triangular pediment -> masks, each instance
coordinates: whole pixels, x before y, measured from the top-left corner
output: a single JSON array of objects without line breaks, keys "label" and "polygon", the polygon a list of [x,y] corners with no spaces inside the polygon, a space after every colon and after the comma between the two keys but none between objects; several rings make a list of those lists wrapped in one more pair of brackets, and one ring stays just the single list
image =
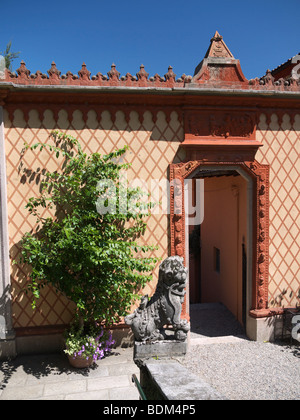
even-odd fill
[{"label": "triangular pediment", "polygon": [[217,58],[230,58],[234,59],[234,57],[225,43],[222,36],[216,30],[216,32],[212,39],[211,38],[211,43],[204,58],[212,57]]},{"label": "triangular pediment", "polygon": [[242,72],[239,60],[236,60],[224,41],[222,37],[217,30],[215,34],[211,40],[210,45],[206,53],[204,58],[195,69],[194,77],[192,79],[192,83],[197,84],[229,85],[238,83],[240,84],[247,83],[247,80]]}]

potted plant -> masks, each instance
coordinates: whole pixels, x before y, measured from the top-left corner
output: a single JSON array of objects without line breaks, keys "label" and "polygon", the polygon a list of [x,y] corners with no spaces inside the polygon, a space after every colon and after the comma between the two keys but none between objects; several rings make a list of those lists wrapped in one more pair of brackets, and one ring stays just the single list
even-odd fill
[{"label": "potted plant", "polygon": [[94,362],[103,358],[110,352],[115,341],[112,339],[112,335],[110,331],[106,331],[102,326],[98,326],[97,323],[84,325],[79,325],[75,321],[65,333],[64,337],[65,337],[66,348],[64,351],[68,356],[69,361],[72,366],[78,368],[83,368],[91,366]]},{"label": "potted plant", "polygon": [[[36,226],[34,231],[26,233],[22,239],[21,250],[21,262],[31,267],[26,290],[31,292],[33,309],[40,294],[40,290],[46,285],[52,286],[75,303],[77,321],[71,329],[71,335],[66,339],[69,346],[66,352],[71,353],[71,342],[78,355],[78,348],[74,345],[76,336],[79,341],[79,335],[91,334],[88,326],[97,322],[105,329],[120,321],[129,311],[139,292],[151,278],[151,273],[158,259],[146,255],[158,247],[140,246],[136,240],[145,233],[146,225],[144,219],[149,213],[152,204],[142,201],[143,193],[139,188],[132,188],[122,180],[122,175],[131,166],[126,163],[120,163],[120,159],[128,149],[127,146],[103,156],[98,153],[85,154],[77,138],[55,131],[50,136],[51,143],[37,143],[31,146],[25,144],[25,153],[47,149],[57,160],[57,167],[62,169],[51,172],[46,172],[41,183],[41,196],[30,198],[26,206],[30,213],[36,217]],[[93,354],[89,352],[86,357]]]}]

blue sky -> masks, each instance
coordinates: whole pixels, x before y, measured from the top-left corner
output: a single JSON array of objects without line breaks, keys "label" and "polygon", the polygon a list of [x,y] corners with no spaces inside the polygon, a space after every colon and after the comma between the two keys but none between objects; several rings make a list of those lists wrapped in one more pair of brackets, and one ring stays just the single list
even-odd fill
[{"label": "blue sky", "polygon": [[119,72],[124,75],[128,72],[134,75],[139,71],[140,65],[144,64],[146,71],[152,76],[157,73],[163,76],[171,64],[178,78],[183,74],[192,75],[196,66],[204,57],[212,37],[217,29],[234,56],[240,60],[243,72],[248,79],[262,76],[268,68],[272,69],[300,52],[300,0],[290,0],[285,3],[279,0],[269,1],[218,0],[204,1],[161,1],[153,0],[149,2],[132,0],[128,1],[72,0],[53,0],[47,1],[37,0],[9,2],[5,0],[0,0],[1,23],[0,28],[0,51],[4,50],[8,41],[12,40],[12,50],[21,52],[20,57],[13,62],[13,70],[17,69],[22,58],[29,69],[34,74],[38,69],[44,73],[50,68],[53,59],[62,74],[68,72],[77,73],[84,61],[93,75],[99,72],[106,74],[114,61]]}]

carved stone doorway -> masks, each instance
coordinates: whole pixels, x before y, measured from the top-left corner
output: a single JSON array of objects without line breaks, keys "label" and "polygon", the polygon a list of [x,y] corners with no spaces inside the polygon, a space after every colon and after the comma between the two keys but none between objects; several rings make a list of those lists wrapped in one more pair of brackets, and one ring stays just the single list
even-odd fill
[{"label": "carved stone doorway", "polygon": [[[255,161],[231,162],[210,161],[200,159],[170,165],[171,192],[170,197],[171,254],[182,256],[187,266],[189,257],[188,228],[186,221],[187,207],[187,198],[188,190],[186,186],[187,180],[193,178],[202,171],[235,171],[247,181],[247,200],[248,204],[247,227],[247,289],[247,315],[256,318],[265,317],[268,313],[268,269],[269,255],[268,251],[269,237],[268,229],[269,225],[269,169],[268,165],[262,165]],[[183,310],[183,316],[189,319],[189,291],[188,291]]]}]

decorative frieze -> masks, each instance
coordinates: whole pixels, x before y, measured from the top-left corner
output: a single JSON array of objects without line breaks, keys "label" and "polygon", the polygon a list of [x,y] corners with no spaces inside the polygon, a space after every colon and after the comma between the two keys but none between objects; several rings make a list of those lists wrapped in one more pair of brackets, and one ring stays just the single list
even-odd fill
[{"label": "decorative frieze", "polygon": [[198,137],[209,138],[214,140],[221,139],[230,139],[230,138],[246,140],[255,140],[256,124],[256,114],[252,112],[239,112],[235,111],[229,112],[222,112],[214,110],[208,111],[204,110],[198,111],[189,111],[187,110],[185,115],[186,119],[186,125],[185,130],[187,139],[189,138]]},{"label": "decorative frieze", "polygon": [[[167,125],[171,120],[171,115],[174,111],[174,108],[170,107],[164,107],[138,106],[140,107],[133,106],[129,106],[121,108],[117,106],[107,105],[80,105],[66,104],[62,105],[56,104],[14,104],[10,103],[5,105],[5,110],[7,111],[10,121],[14,121],[14,115],[16,110],[22,110],[24,120],[28,125],[30,116],[30,112],[34,110],[38,113],[39,120],[43,123],[45,112],[49,110],[52,112],[54,121],[57,123],[59,119],[59,115],[62,110],[66,111],[68,124],[72,124],[74,118],[74,114],[77,110],[81,113],[82,119],[86,124],[87,122],[91,111],[95,112],[95,118],[100,125],[103,112],[109,111],[112,123],[114,124],[116,120],[116,114],[121,111],[124,115],[125,120],[128,124],[130,120],[132,112],[136,112],[138,116],[138,120],[140,124],[143,124],[145,111],[151,111],[153,124],[155,124],[160,112],[164,113]],[[182,114],[177,112],[178,121],[182,122]],[[0,105],[1,103],[1,94],[0,96]]]}]

